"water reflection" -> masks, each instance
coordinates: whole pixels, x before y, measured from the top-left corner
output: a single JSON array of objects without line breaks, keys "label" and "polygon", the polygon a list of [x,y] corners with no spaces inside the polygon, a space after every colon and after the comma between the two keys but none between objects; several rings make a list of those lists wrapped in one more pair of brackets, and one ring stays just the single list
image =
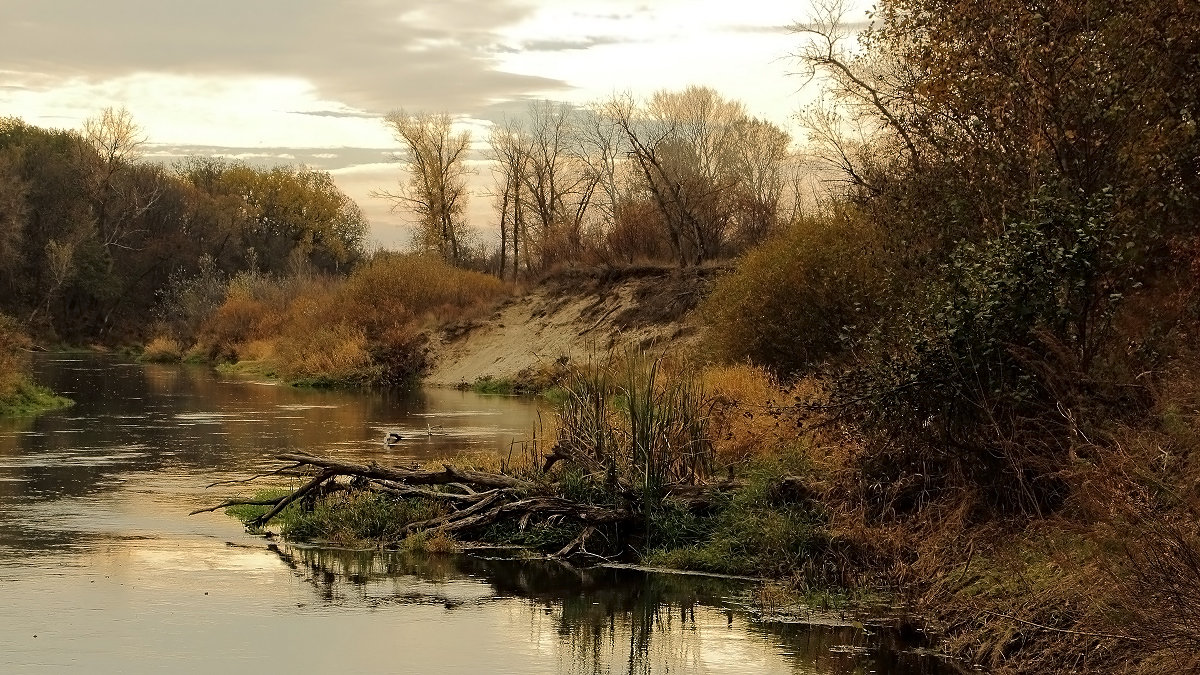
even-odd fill
[{"label": "water reflection", "polygon": [[[308,390],[217,375],[210,368],[134,364],[106,356],[67,357],[43,355],[36,363],[38,380],[78,402],[73,408],[32,418],[0,420],[0,500],[6,503],[45,498],[82,497],[113,487],[111,477],[133,471],[200,471],[214,474],[243,475],[269,466],[273,453],[297,449],[356,460],[401,462],[453,454],[474,449],[507,448],[514,438],[528,435],[536,421],[537,409],[527,401],[444,390],[368,393]],[[386,430],[398,430],[404,439],[389,448],[381,443]],[[435,436],[425,433],[431,423],[442,427]]]},{"label": "water reflection", "polygon": [[848,675],[854,673],[903,673],[911,675],[958,672],[940,661],[916,654],[892,629],[879,626],[861,627],[832,613],[815,623],[757,622],[745,607],[751,586],[744,582],[706,577],[655,574],[623,569],[601,568],[582,569],[550,560],[522,560],[474,555],[435,556],[272,546],[271,550],[313,588],[318,602],[326,606],[365,605],[373,608],[412,605],[440,606],[450,611],[493,605],[508,606],[508,628],[522,630],[543,657],[549,658],[561,673],[790,672]]},{"label": "water reflection", "polygon": [[[227,494],[204,489],[209,482],[247,476],[273,465],[272,454],[297,448],[358,461],[401,461],[486,448],[502,449],[533,426],[539,410],[527,401],[443,391],[365,394],[303,390],[221,376],[203,367],[140,366],[109,357],[41,356],[37,362],[38,380],[76,399],[76,407],[35,418],[0,420],[0,587],[5,591],[5,609],[0,612],[0,673],[330,671],[376,673],[936,673],[937,662],[892,654],[888,636],[843,625],[811,626],[759,622],[742,609],[745,588],[723,582],[469,556],[441,558],[318,550],[278,545],[250,536],[224,514],[185,515]],[[380,443],[385,429],[400,429],[407,437],[391,451]],[[443,426],[444,435],[421,435],[427,424]]]}]

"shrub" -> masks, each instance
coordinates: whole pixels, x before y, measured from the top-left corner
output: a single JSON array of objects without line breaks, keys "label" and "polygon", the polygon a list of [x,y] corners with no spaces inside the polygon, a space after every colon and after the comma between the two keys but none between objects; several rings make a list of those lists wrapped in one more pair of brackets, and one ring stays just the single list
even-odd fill
[{"label": "shrub", "polygon": [[145,347],[141,356],[141,361],[167,363],[180,361],[183,357],[183,350],[178,341],[171,337],[161,335],[152,339]]},{"label": "shrub", "polygon": [[814,501],[780,491],[779,487],[782,477],[808,473],[807,461],[799,453],[755,459],[747,474],[747,485],[735,493],[708,518],[703,519],[682,510],[672,510],[656,515],[656,549],[647,556],[648,564],[721,573],[800,577],[813,582],[841,581],[840,570],[830,566],[832,558],[827,555],[833,545],[828,529],[828,513]]},{"label": "shrub", "polygon": [[225,301],[208,317],[201,330],[200,344],[210,358],[234,360],[261,359],[263,368],[294,382],[312,384],[409,384],[425,367],[423,324],[427,320],[441,320],[466,314],[503,293],[505,288],[499,280],[481,273],[459,270],[434,257],[379,253],[344,280],[302,274],[280,279],[247,271],[230,280]]},{"label": "shrub", "polygon": [[828,360],[836,357],[865,333],[879,311],[884,288],[884,253],[877,227],[843,209],[826,218],[803,219],[742,257],[733,272],[720,279],[698,313],[706,322],[705,342],[719,359],[734,362],[747,360],[786,376],[806,373]]},{"label": "shrub", "polygon": [[861,457],[861,485],[880,512],[915,510],[949,492],[980,489],[983,503],[996,510],[1038,513],[1056,509],[1066,495],[1064,482],[1057,476],[1074,447],[1119,415],[1136,415],[1144,406],[1137,389],[1104,379],[1102,359],[1110,340],[1113,311],[1130,282],[1121,279],[1122,256],[1132,248],[1107,219],[1102,205],[1077,206],[1060,199],[1041,199],[1032,206],[1038,217],[1008,224],[1004,234],[984,243],[960,245],[943,266],[941,279],[930,284],[928,293],[878,336],[876,356],[841,377],[834,401],[851,412],[865,430],[877,432],[877,442]]}]

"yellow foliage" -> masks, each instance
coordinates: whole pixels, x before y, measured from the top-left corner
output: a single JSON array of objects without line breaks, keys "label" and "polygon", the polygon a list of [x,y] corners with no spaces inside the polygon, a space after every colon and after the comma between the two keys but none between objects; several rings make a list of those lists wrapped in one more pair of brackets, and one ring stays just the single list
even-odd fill
[{"label": "yellow foliage", "polygon": [[288,380],[399,382],[416,374],[423,365],[422,333],[423,322],[455,319],[504,293],[505,285],[493,276],[457,269],[434,257],[379,253],[344,279],[304,275],[281,280],[248,272],[232,279],[225,302],[207,319],[201,331],[202,349],[215,358],[262,361]]}]

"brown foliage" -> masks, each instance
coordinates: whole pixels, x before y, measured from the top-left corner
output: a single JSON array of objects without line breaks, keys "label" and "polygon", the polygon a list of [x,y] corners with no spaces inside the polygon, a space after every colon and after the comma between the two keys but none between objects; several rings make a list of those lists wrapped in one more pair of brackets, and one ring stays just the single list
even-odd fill
[{"label": "brown foliage", "polygon": [[232,280],[226,300],[203,324],[200,341],[212,358],[234,360],[262,357],[282,377],[293,380],[398,384],[408,382],[424,368],[423,332],[426,322],[437,322],[460,316],[504,293],[504,284],[492,276],[455,268],[435,257],[380,253],[352,273],[346,280],[300,276],[278,280],[248,273]]}]

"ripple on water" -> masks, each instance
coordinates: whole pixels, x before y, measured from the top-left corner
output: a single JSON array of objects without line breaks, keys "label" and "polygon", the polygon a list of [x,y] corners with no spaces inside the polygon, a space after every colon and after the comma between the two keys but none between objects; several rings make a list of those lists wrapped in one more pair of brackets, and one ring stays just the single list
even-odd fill
[{"label": "ripple on water", "polygon": [[299,411],[313,409],[336,409],[342,406],[331,404],[280,404],[276,407],[283,410]]},{"label": "ripple on water", "polygon": [[94,447],[81,447],[60,451],[48,451],[30,455],[0,458],[0,469],[74,466],[102,466],[116,464],[148,456],[152,448],[140,443]]},{"label": "ripple on water", "polygon": [[198,423],[203,424],[208,423],[213,424],[220,423],[224,421],[243,417],[240,413],[197,412],[196,412],[189,412],[185,413],[178,413],[173,416],[173,419],[185,422]]}]

